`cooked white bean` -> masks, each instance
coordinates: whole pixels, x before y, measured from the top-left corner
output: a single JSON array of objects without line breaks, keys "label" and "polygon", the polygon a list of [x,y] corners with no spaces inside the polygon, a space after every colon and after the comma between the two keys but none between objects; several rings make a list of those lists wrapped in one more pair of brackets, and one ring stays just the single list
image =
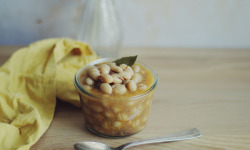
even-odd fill
[{"label": "cooked white bean", "polygon": [[121,95],[125,93],[127,92],[125,91],[127,91],[125,86],[121,84],[115,84],[111,87],[113,88],[113,93]]},{"label": "cooked white bean", "polygon": [[[131,67],[125,64],[121,64],[117,67],[116,63],[111,62],[109,63],[104,63],[91,66],[87,67],[87,77],[84,77],[81,81],[83,85],[84,83],[83,87],[87,90],[91,90],[91,88],[94,88],[94,85],[98,87],[103,94],[101,95],[106,96],[110,96],[110,94],[114,93],[114,95],[120,95],[124,94],[128,91],[134,92],[137,90],[144,90],[148,88],[146,84],[141,84],[143,80],[143,76],[141,72],[144,70],[141,66],[136,64]],[[126,114],[118,114],[117,116],[122,122],[122,120],[126,120]],[[121,108],[117,109],[118,108],[112,108],[114,113],[119,113]],[[101,108],[106,107],[106,103],[102,104]],[[99,112],[98,108],[95,109]],[[132,102],[131,105],[133,105]]]},{"label": "cooked white bean", "polygon": [[111,66],[111,70],[115,72],[118,72],[119,73],[123,71],[123,69],[121,67],[117,66]]},{"label": "cooked white bean", "polygon": [[121,121],[125,121],[129,120],[128,117],[128,115],[124,113],[120,113],[119,115],[118,113],[118,119]]},{"label": "cooked white bean", "polygon": [[131,73],[127,72],[122,72],[118,74],[124,78],[124,79],[129,80],[130,80],[132,76]]},{"label": "cooked white bean", "polygon": [[94,85],[94,81],[89,77],[88,76],[85,80],[85,83],[88,85]]},{"label": "cooked white bean", "polygon": [[130,80],[127,85],[127,88],[131,91],[133,92],[137,90],[137,86],[134,80]]},{"label": "cooked white bean", "polygon": [[112,107],[112,110],[116,113],[120,112],[121,110],[121,108],[117,107]]},{"label": "cooked white bean", "polygon": [[121,126],[121,122],[117,121],[116,120],[113,124],[114,127],[119,128]]},{"label": "cooked white bean", "polygon": [[132,125],[134,128],[139,126],[140,122],[141,121],[137,120],[133,122]]},{"label": "cooked white bean", "polygon": [[132,76],[131,80],[133,80],[137,83],[141,82],[142,80],[142,75],[140,73],[136,73]]},{"label": "cooked white bean", "polygon": [[114,84],[110,87],[112,87],[112,89],[118,87],[116,86],[121,86],[123,84]]},{"label": "cooked white bean", "polygon": [[104,109],[100,106],[96,105],[92,105],[92,109],[97,112],[102,112],[103,110]]},{"label": "cooked white bean", "polygon": [[140,72],[141,74],[145,74],[146,73],[144,69],[143,71],[141,68]]},{"label": "cooked white bean", "polygon": [[112,93],[112,89],[110,85],[107,83],[103,83],[100,85],[100,89],[103,93],[107,94],[111,94]]},{"label": "cooked white bean", "polygon": [[106,117],[111,118],[113,117],[113,114],[109,112],[106,111],[105,114]]},{"label": "cooked white bean", "polygon": [[126,69],[127,65],[125,64],[120,64],[120,66],[124,71]]},{"label": "cooked white bean", "polygon": [[112,74],[111,76],[113,77],[113,83],[118,84],[122,83],[123,79],[120,75],[116,74]]},{"label": "cooked white bean", "polygon": [[93,72],[100,72],[97,67],[93,66],[90,66],[88,70],[88,73]]},{"label": "cooked white bean", "polygon": [[117,66],[116,63],[109,63],[107,64],[111,67]]},{"label": "cooked white bean", "polygon": [[102,74],[99,76],[99,80],[104,83],[112,83],[113,81],[113,77],[111,75],[107,74]]},{"label": "cooked white bean", "polygon": [[138,65],[133,65],[132,69],[133,69],[134,72],[139,72],[140,70],[140,66]]},{"label": "cooked white bean", "polygon": [[86,90],[90,90],[92,87],[88,85],[82,85],[82,87]]},{"label": "cooked white bean", "polygon": [[145,90],[147,87],[147,85],[143,84],[138,84],[138,88],[141,90]]},{"label": "cooked white bean", "polygon": [[91,66],[87,66],[86,69],[88,71],[93,68],[96,68],[96,66],[90,65]]},{"label": "cooked white bean", "polygon": [[102,101],[102,105],[105,107],[108,107],[109,106],[109,102],[107,101]]},{"label": "cooked white bean", "polygon": [[91,78],[94,80],[98,80],[98,78],[100,75],[99,69],[98,71],[93,71],[89,72],[90,79]]},{"label": "cooked white bean", "polygon": [[101,64],[103,65],[100,65],[99,69],[101,74],[109,74],[110,70],[110,66],[106,64]]},{"label": "cooked white bean", "polygon": [[131,75],[132,77],[134,74],[134,73],[133,69],[129,66],[127,66],[124,70],[124,72],[129,72]]}]

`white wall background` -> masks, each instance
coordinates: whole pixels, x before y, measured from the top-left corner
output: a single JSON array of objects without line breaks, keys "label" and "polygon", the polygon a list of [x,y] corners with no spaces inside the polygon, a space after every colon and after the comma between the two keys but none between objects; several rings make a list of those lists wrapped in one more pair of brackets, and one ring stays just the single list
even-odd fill
[{"label": "white wall background", "polygon": [[[115,0],[120,13],[124,34],[123,46],[127,47],[184,47],[227,48],[250,48],[250,0]],[[41,0],[0,0],[0,45],[22,45],[45,38],[56,37],[69,37],[73,38],[77,37],[79,29],[80,14],[84,8],[82,0],[51,0],[47,1]]]}]

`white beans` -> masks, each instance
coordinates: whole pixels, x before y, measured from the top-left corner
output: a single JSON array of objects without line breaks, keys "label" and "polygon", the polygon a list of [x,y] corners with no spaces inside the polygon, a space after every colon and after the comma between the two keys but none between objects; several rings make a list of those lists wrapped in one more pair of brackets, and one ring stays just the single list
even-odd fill
[{"label": "white beans", "polygon": [[99,76],[99,80],[104,83],[112,83],[113,81],[113,77],[111,75],[107,74],[103,74]]},{"label": "white beans", "polygon": [[121,95],[125,93],[127,92],[125,91],[127,91],[125,86],[121,84],[115,84],[111,87],[113,88],[113,92],[116,94]]},{"label": "white beans", "polygon": [[91,86],[87,85],[83,85],[83,88],[86,90],[91,90]]},{"label": "white beans", "polygon": [[123,69],[121,67],[117,66],[111,66],[111,70],[115,72],[118,72],[119,73],[123,71]]},{"label": "white beans", "polygon": [[120,113],[119,115],[118,113],[118,119],[121,121],[125,121],[129,120],[128,117],[128,115],[124,113]]},{"label": "white beans", "polygon": [[104,109],[100,106],[96,105],[92,105],[92,109],[97,112],[102,112],[103,110]]},{"label": "white beans", "polygon": [[113,123],[113,126],[117,128],[119,128],[121,126],[121,122],[117,121]]},{"label": "white beans", "polygon": [[96,68],[98,67],[93,66],[95,67],[89,67],[88,72],[88,73],[93,72],[98,72],[100,71]]},{"label": "white beans", "polygon": [[140,120],[135,120],[137,121],[133,122],[132,126],[134,127],[138,127],[140,123]]},{"label": "white beans", "polygon": [[121,64],[120,66],[124,71],[126,69],[127,65],[125,64]]},{"label": "white beans", "polygon": [[113,83],[118,84],[122,83],[123,79],[119,74],[113,74],[111,75],[113,78]]},{"label": "white beans", "polygon": [[133,80],[137,83],[141,82],[142,80],[142,75],[140,73],[136,73],[132,76],[131,80]]},{"label": "white beans", "polygon": [[121,110],[121,108],[117,107],[112,107],[112,110],[116,113],[120,112]]},{"label": "white beans", "polygon": [[89,77],[88,76],[85,80],[85,83],[88,85],[94,85],[94,81]]},{"label": "white beans", "polygon": [[101,74],[109,74],[110,70],[110,66],[106,64],[102,64],[99,68]]},{"label": "white beans", "polygon": [[100,89],[103,93],[108,94],[112,94],[112,90],[111,86],[107,83],[103,83],[100,85]]},{"label": "white beans", "polygon": [[128,66],[124,69],[124,72],[127,72],[131,74],[132,77],[134,74],[134,72],[132,68]]},{"label": "white beans", "polygon": [[116,63],[109,63],[107,64],[111,67],[116,66]]},{"label": "white beans", "polygon": [[93,67],[89,69],[88,72],[89,76],[94,80],[97,80],[100,75],[100,71],[95,67]]},{"label": "white beans", "polygon": [[135,65],[132,67],[134,72],[139,72],[140,70],[140,66],[136,65]]},{"label": "white beans", "polygon": [[120,76],[127,80],[130,80],[132,76],[129,72],[122,72],[118,74],[120,75]]},{"label": "white beans", "polygon": [[89,71],[90,69],[95,68],[97,67],[95,66],[87,66],[86,69],[89,73]]},{"label": "white beans", "polygon": [[144,84],[138,84],[138,88],[141,90],[144,90],[148,87]]},{"label": "white beans", "polygon": [[107,118],[112,118],[113,116],[113,114],[109,112],[108,113],[106,110],[105,115]]},{"label": "white beans", "polygon": [[143,90],[147,89],[147,84],[145,78],[143,81],[143,78],[147,75],[145,74],[141,74],[142,71],[145,71],[145,68],[140,66],[141,65],[136,64],[131,67],[125,64],[121,64],[118,66],[113,62],[109,62],[111,63],[107,63],[97,64],[93,66],[89,66],[85,69],[87,69],[86,76],[82,78],[83,87],[87,90],[91,91],[91,89],[98,88],[103,94],[104,92],[103,96],[108,96],[112,94],[112,93],[116,95],[122,95],[126,93],[127,91],[130,92],[134,92],[137,90]]},{"label": "white beans", "polygon": [[99,75],[100,77],[100,72],[90,72],[89,75],[92,79],[96,81],[97,80],[98,80]]},{"label": "white beans", "polygon": [[[84,88],[94,95],[100,97],[101,101],[95,101],[96,97],[91,98],[85,97],[84,93],[79,96],[81,96],[81,100],[85,107],[82,106],[87,125],[97,132],[105,135],[118,136],[125,136],[138,131],[142,129],[145,125],[149,111],[152,95],[153,93],[146,94],[145,96],[134,99],[130,99],[130,97],[136,96],[149,88],[153,83],[153,76],[148,69],[142,66],[143,65],[136,64],[132,67],[125,64],[122,64],[118,66],[114,63],[102,63],[91,66],[87,68],[89,69],[84,70],[80,76],[80,83],[82,86]],[[143,75],[142,71],[146,71]]]},{"label": "white beans", "polygon": [[131,91],[133,92],[137,90],[137,86],[134,80],[130,80],[127,85],[127,88]]}]

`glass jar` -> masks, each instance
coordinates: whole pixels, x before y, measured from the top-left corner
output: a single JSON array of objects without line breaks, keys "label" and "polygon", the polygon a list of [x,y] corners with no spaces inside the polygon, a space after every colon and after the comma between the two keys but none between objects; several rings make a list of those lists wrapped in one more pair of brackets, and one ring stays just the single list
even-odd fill
[{"label": "glass jar", "polygon": [[114,0],[86,0],[84,4],[84,10],[82,15],[82,19],[79,33],[78,40],[83,42],[89,44],[92,49],[101,57],[108,58],[113,57],[117,57],[122,43],[122,30],[118,10],[117,12],[116,6],[114,2]]},{"label": "glass jar", "polygon": [[100,93],[98,94],[94,94],[84,89],[81,83],[82,82],[81,77],[82,73],[91,65],[93,65],[105,62],[111,62],[116,59],[105,58],[94,61],[90,63],[86,66],[82,68],[76,73],[74,81],[76,88],[79,92],[79,94],[82,106],[81,105],[82,109],[85,120],[86,127],[91,131],[98,135],[106,137],[122,137],[131,135],[136,133],[142,130],[146,124],[149,114],[153,96],[154,90],[157,85],[158,81],[158,75],[149,67],[142,63],[137,61],[136,63],[142,66],[148,70],[152,74],[153,78],[153,84],[145,91],[136,95],[133,95],[129,97],[114,97],[106,96]]}]

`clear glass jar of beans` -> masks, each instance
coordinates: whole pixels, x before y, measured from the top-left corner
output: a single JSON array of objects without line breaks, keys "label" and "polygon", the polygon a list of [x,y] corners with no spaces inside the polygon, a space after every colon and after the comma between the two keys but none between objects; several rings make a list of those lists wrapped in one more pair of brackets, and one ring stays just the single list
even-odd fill
[{"label": "clear glass jar of beans", "polygon": [[143,129],[146,124],[149,114],[153,96],[154,90],[158,82],[158,76],[151,68],[144,64],[137,61],[132,67],[125,64],[118,65],[114,63],[115,59],[109,58],[104,58],[92,62],[82,68],[76,73],[74,82],[76,87],[79,92],[83,112],[85,120],[86,127],[95,134],[107,137],[122,137],[131,135],[136,133]]}]

